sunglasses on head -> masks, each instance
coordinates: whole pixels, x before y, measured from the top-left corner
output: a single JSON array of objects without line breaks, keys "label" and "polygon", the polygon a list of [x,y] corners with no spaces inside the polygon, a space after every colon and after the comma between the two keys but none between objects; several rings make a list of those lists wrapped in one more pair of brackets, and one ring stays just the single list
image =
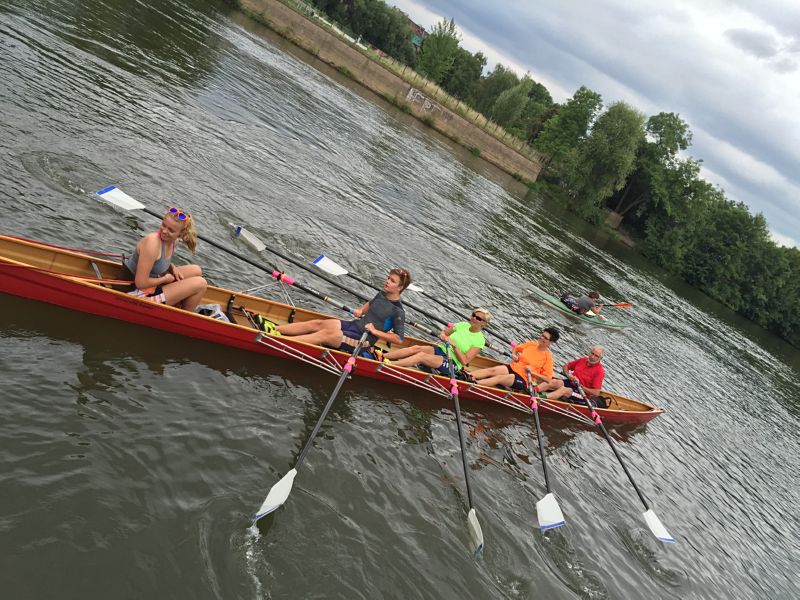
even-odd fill
[{"label": "sunglasses on head", "polygon": [[189,217],[190,216],[177,208],[173,207],[169,207],[169,213],[177,217],[179,220],[184,221],[188,219]]},{"label": "sunglasses on head", "polygon": [[485,319],[477,314],[476,313],[472,313],[471,318],[481,322],[485,321]]}]

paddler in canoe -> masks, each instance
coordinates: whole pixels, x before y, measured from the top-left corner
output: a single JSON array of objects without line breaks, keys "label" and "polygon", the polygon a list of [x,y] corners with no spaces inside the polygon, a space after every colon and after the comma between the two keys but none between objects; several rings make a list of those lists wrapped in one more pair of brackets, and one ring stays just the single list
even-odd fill
[{"label": "paddler in canoe", "polygon": [[[439,336],[442,343],[435,346],[417,345],[388,352],[384,356],[384,362],[391,362],[392,366],[405,367],[412,367],[418,365],[423,365],[445,376],[449,375],[450,361],[453,365],[453,369],[457,376],[466,377],[463,373],[464,368],[478,355],[487,342],[482,331],[491,321],[491,313],[483,308],[475,308],[472,312],[469,321],[462,321],[450,327],[442,329]],[[447,347],[448,341],[450,345],[449,354]]]},{"label": "paddler in canoe", "polygon": [[604,320],[604,317],[599,314],[603,305],[599,302],[600,294],[596,291],[591,291],[581,296],[577,297],[570,294],[563,294],[560,299],[565,305],[578,314],[590,316],[597,316]]},{"label": "paddler in canoe", "polygon": [[526,367],[530,368],[537,380],[544,381],[553,377],[553,370],[554,360],[549,346],[558,341],[560,334],[555,327],[546,327],[537,340],[523,343],[516,346],[513,351],[510,363],[478,370],[470,373],[478,384],[493,387],[500,385],[510,388],[516,391],[523,391],[527,389],[526,372]]},{"label": "paddler in canoe", "polygon": [[198,265],[175,266],[171,261],[177,240],[183,241],[194,255],[196,250],[197,236],[192,217],[180,209],[173,207],[167,210],[158,230],[144,236],[136,245],[133,255],[124,261],[129,276],[133,281],[133,289],[127,293],[155,302],[177,307],[193,312],[206,292],[207,284]]},{"label": "paddler in canoe", "polygon": [[374,344],[379,340],[389,343],[400,343],[404,340],[405,318],[405,310],[399,297],[411,282],[410,274],[406,269],[396,268],[390,271],[386,279],[382,290],[377,293],[373,299],[353,311],[356,320],[341,320],[336,318],[312,320],[281,325],[277,327],[277,332],[284,336],[292,336],[295,340],[311,344],[322,345],[352,353],[365,330],[368,332],[365,352],[369,355]]}]

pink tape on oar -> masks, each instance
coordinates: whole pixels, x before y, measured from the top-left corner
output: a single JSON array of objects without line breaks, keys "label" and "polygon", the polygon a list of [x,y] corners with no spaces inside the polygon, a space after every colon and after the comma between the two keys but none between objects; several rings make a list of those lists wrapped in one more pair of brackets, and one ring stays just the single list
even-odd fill
[{"label": "pink tape on oar", "polygon": [[451,387],[450,388],[451,395],[458,395],[458,389],[456,381],[454,378],[451,378],[449,382]]},{"label": "pink tape on oar", "polygon": [[286,283],[288,285],[292,285],[296,282],[294,279],[287,275],[278,271],[273,271],[272,276],[278,281]]},{"label": "pink tape on oar", "polygon": [[356,360],[355,358],[351,356],[347,361],[344,367],[344,371],[348,372],[346,373],[351,373]]},{"label": "pink tape on oar", "polygon": [[514,350],[518,344],[517,343],[512,341],[511,343],[510,341],[510,345],[512,349],[513,350]]}]

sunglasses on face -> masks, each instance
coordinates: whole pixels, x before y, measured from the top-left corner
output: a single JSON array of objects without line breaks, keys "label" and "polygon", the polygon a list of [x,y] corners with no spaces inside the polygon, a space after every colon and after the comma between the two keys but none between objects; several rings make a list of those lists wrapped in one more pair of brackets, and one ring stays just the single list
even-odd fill
[{"label": "sunglasses on face", "polygon": [[544,334],[540,334],[539,338],[549,342],[551,339],[550,337]]},{"label": "sunglasses on face", "polygon": [[179,220],[184,221],[188,219],[189,217],[190,216],[177,208],[173,207],[172,207],[170,208],[169,209],[169,213],[177,217]]},{"label": "sunglasses on face", "polygon": [[477,314],[476,313],[472,313],[471,318],[481,322],[485,321],[485,319]]}]

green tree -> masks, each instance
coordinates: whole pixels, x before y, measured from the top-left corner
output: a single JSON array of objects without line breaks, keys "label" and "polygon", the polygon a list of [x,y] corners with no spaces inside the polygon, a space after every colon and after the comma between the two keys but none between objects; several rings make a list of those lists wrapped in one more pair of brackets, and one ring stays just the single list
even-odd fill
[{"label": "green tree", "polygon": [[500,64],[497,64],[492,72],[478,82],[475,87],[470,103],[477,111],[486,116],[490,114],[491,109],[499,96],[502,92],[513,87],[519,83],[519,79],[514,72]]},{"label": "green tree", "polygon": [[528,101],[528,94],[534,83],[527,75],[520,83],[513,87],[504,91],[499,95],[492,108],[490,116],[495,122],[504,127],[514,124],[518,119]]},{"label": "green tree", "polygon": [[637,209],[637,218],[661,205],[668,205],[673,195],[668,186],[669,181],[675,179],[673,171],[680,168],[679,151],[687,149],[691,143],[692,135],[687,123],[676,114],[663,112],[649,118],[645,128],[646,135],[637,151],[637,160],[635,169],[621,193],[613,199],[614,211],[624,216],[634,209]]},{"label": "green tree", "polygon": [[456,30],[454,19],[449,21],[445,19],[433,26],[430,33],[423,43],[417,69],[420,73],[435,83],[441,82],[454,65],[459,46],[460,38]]},{"label": "green tree", "polygon": [[636,151],[645,135],[644,128],[645,116],[624,102],[615,102],[595,122],[588,137],[580,143],[574,156],[567,179],[581,213],[595,221],[599,219],[599,208],[605,200],[622,187],[635,164]]},{"label": "green tree", "polygon": [[466,100],[470,96],[481,77],[482,72],[487,62],[485,56],[480,52],[473,54],[459,46],[456,51],[452,67],[445,75],[440,84],[449,94],[462,100]]},{"label": "green tree", "polygon": [[382,50],[401,62],[412,66],[416,63],[417,55],[412,43],[412,33],[407,24],[405,15],[398,9],[388,6],[381,0],[314,0],[315,5],[343,28],[354,36],[361,36],[371,45]]},{"label": "green tree", "polygon": [[545,123],[542,131],[536,139],[536,147],[550,157],[550,162],[560,163],[571,153],[586,136],[589,128],[602,108],[602,99],[601,95],[583,86],[561,107],[559,112]]},{"label": "green tree", "polygon": [[537,136],[548,119],[555,115],[555,106],[548,90],[540,83],[534,81],[528,93],[528,99],[516,122],[509,127],[510,131],[530,144]]}]

